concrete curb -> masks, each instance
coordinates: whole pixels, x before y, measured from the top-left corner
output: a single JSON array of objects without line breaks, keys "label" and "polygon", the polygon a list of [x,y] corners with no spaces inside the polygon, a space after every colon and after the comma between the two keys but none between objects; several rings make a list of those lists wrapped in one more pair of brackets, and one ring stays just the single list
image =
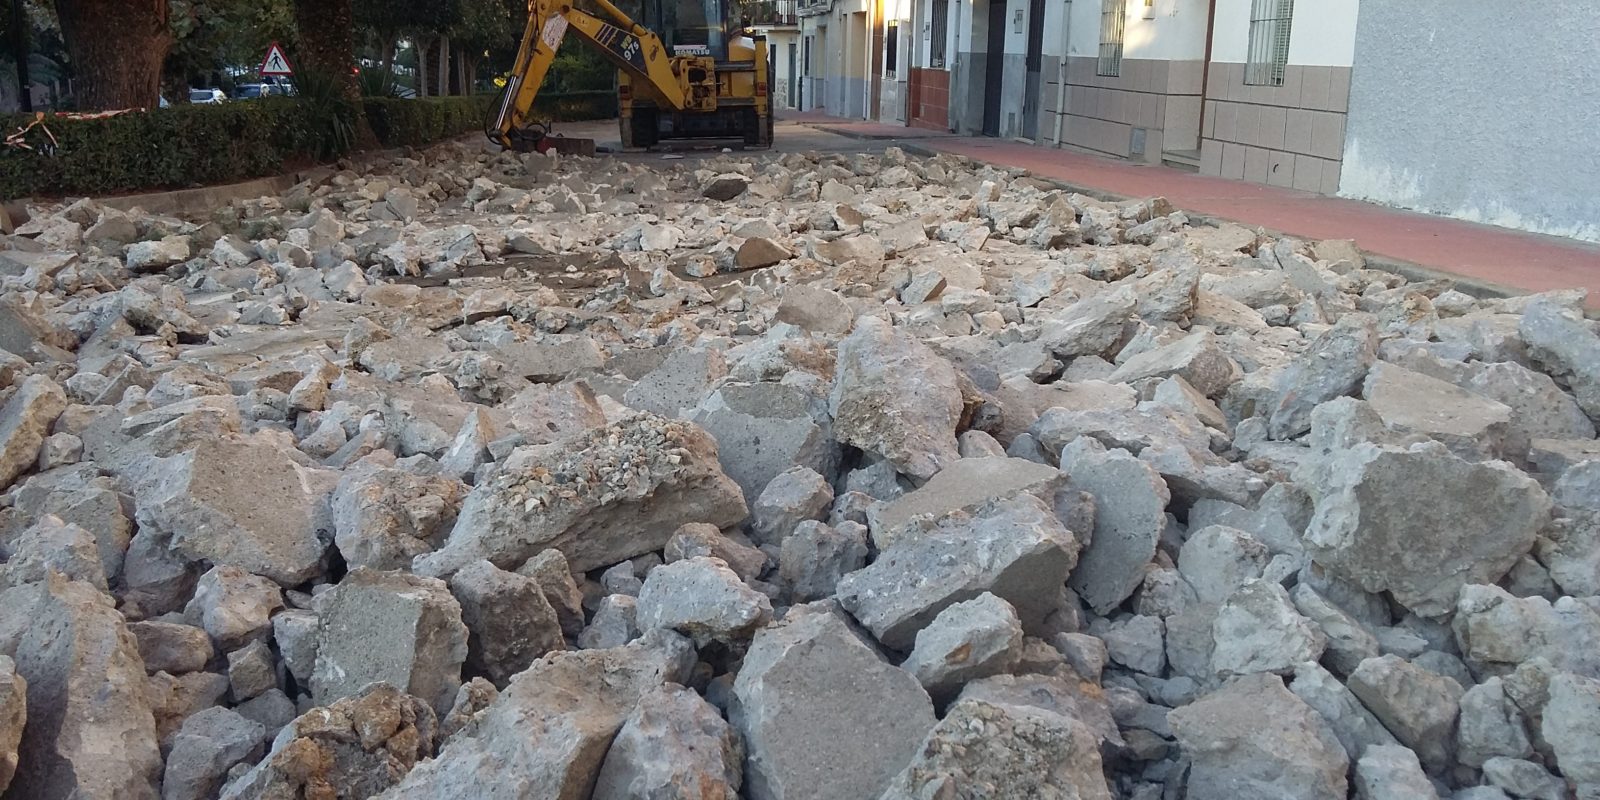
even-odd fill
[{"label": "concrete curb", "polygon": [[136,207],[149,213],[170,216],[194,215],[224,207],[235,201],[282,194],[302,181],[302,173],[293,173],[225,185],[96,199],[100,205],[126,212]]},{"label": "concrete curb", "polygon": [[[1411,281],[1443,280],[1452,282],[1457,290],[1477,298],[1501,298],[1525,295],[1526,291],[1452,273],[1447,271],[1363,250],[1363,255],[1369,268],[1400,275]],[[1022,169],[1037,180],[1067,191],[1074,192],[1105,202],[1123,202],[1142,199],[1104,191],[1096,188],[1041,176]],[[1233,219],[1183,209],[1193,221],[1214,225],[1223,222],[1231,222],[1260,230],[1271,236],[1296,237],[1293,233],[1275,230],[1244,220]],[[901,147],[908,152],[928,157],[950,154],[932,147],[909,141]],[[970,156],[962,156],[992,166],[1018,169],[1010,165]]]}]

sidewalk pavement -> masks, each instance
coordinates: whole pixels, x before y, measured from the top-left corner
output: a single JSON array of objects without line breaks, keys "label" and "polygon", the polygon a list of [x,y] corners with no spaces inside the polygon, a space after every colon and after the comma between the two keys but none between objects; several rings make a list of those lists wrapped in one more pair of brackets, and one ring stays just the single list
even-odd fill
[{"label": "sidewalk pavement", "polygon": [[957,136],[875,123],[841,120],[809,113],[787,118],[843,135],[877,139],[916,139],[907,150],[958,154],[996,165],[1021,168],[1076,191],[1108,199],[1162,196],[1184,211],[1307,239],[1354,239],[1374,266],[1400,272],[1414,278],[1446,277],[1457,281],[1463,290],[1497,294],[1517,294],[1569,288],[1589,289],[1588,307],[1600,310],[1600,244],[1523,232],[1283,188],[1201,175],[1160,166],[1142,165],[1116,159],[998,139]]},{"label": "sidewalk pavement", "polygon": [[856,139],[882,140],[933,139],[933,138],[950,139],[960,138],[949,132],[832,117],[815,111],[801,112],[784,112],[779,117],[781,121],[797,123],[828,132]]}]

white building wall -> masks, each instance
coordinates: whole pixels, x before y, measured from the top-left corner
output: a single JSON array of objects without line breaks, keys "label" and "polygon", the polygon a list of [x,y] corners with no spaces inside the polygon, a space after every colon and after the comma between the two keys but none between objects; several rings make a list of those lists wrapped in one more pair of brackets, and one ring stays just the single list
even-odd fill
[{"label": "white building wall", "polygon": [[[1359,0],[1315,0],[1311,2],[1302,1],[1295,4],[1289,59],[1290,64],[1315,66],[1352,67],[1354,59]],[[1248,59],[1251,0],[1218,0],[1216,33],[1213,43],[1213,62],[1246,63]]]},{"label": "white building wall", "polygon": [[[1207,22],[1208,0],[1156,0],[1152,17],[1146,20],[1142,0],[1122,0],[1128,4],[1124,35],[1124,59],[1175,60],[1203,60]],[[1071,5],[1070,55],[1098,57],[1102,7],[1098,0],[1075,0]]]},{"label": "white building wall", "polygon": [[[1170,151],[1186,152],[1198,149],[1209,0],[1157,0],[1148,9],[1142,0],[1075,0],[1070,10],[1066,99],[1062,143],[1155,164]],[[1115,77],[1098,74],[1102,12],[1109,2],[1122,2],[1125,14],[1121,70]]]},{"label": "white building wall", "polygon": [[[787,28],[783,29],[766,29],[762,31],[766,36],[769,51],[773,56],[771,73],[769,77],[770,94],[775,108],[786,109],[796,108],[799,75],[802,66],[801,35],[799,30]],[[791,73],[790,51],[791,46],[794,54]]]},{"label": "white building wall", "polygon": [[1506,3],[1489,0],[1366,0],[1361,10],[1341,195],[1488,224],[1600,242],[1600,159],[1596,158],[1595,130],[1600,119],[1600,20],[1592,3],[1540,4],[1529,14],[1513,13]]},{"label": "white building wall", "polygon": [[1337,192],[1343,169],[1344,145],[1359,9],[1358,0],[1321,0],[1295,3],[1283,86],[1246,85],[1251,0],[1218,0],[1213,52],[1207,84],[1200,169],[1202,173],[1326,194]]}]

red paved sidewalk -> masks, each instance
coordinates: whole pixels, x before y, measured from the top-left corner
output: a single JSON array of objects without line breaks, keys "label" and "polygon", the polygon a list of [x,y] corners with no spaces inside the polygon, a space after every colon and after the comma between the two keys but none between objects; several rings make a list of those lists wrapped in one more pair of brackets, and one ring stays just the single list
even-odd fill
[{"label": "red paved sidewalk", "polygon": [[923,148],[967,156],[990,163],[1017,167],[1083,190],[1125,197],[1163,196],[1184,210],[1310,239],[1354,239],[1360,248],[1376,258],[1444,273],[1485,288],[1529,292],[1581,287],[1589,290],[1589,307],[1600,309],[1600,245],[1462,221],[1288,189],[1200,175],[1164,167],[1140,165],[1099,156],[996,139],[918,134],[927,132],[895,126],[837,120],[810,114],[795,120],[817,126],[857,126],[901,132],[900,139],[920,139]]}]

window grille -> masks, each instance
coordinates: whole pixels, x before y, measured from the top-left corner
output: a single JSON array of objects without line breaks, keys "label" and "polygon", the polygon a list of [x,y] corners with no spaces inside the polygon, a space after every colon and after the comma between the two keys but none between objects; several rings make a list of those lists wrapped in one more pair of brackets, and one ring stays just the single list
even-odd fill
[{"label": "window grille", "polygon": [[1099,51],[1097,67],[1097,76],[1120,77],[1120,69],[1123,55],[1126,14],[1126,0],[1103,0]]},{"label": "window grille", "polygon": [[949,0],[933,0],[931,13],[930,48],[929,68],[942,69],[946,67],[946,55],[949,7]]},{"label": "window grille", "polygon": [[1288,59],[1294,0],[1253,0],[1249,37],[1248,63],[1245,74],[1246,85],[1282,86]]},{"label": "window grille", "polygon": [[883,77],[891,79],[896,78],[898,67],[899,20],[889,20],[886,25],[884,38],[883,61]]}]

